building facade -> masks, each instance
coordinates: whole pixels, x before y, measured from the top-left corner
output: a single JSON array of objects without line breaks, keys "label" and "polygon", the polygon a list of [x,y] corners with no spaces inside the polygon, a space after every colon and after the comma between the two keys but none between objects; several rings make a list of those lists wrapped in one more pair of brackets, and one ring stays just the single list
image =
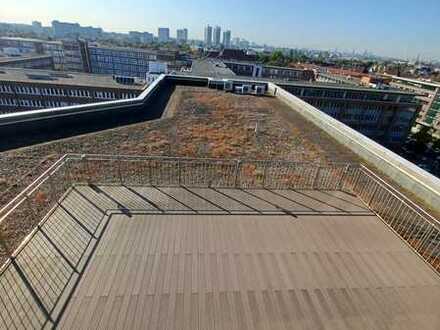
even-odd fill
[{"label": "building facade", "polygon": [[156,52],[147,50],[126,48],[115,48],[95,46],[89,46],[88,51],[90,58],[90,63],[91,73],[100,74],[122,75],[123,76],[136,77],[145,79],[148,68],[149,61],[156,61],[158,57]]},{"label": "building facade", "polygon": [[62,42],[58,41],[49,41],[36,39],[18,38],[14,38],[2,37],[0,40],[0,49],[14,50],[18,54],[29,54],[31,53],[48,55],[52,56],[55,70],[64,70],[64,50]]},{"label": "building facade", "polygon": [[315,79],[315,74],[313,70],[293,68],[270,66],[266,66],[262,64],[257,63],[253,63],[234,61],[223,61],[224,64],[236,74],[239,76],[246,76],[256,78],[262,78],[282,80],[291,81],[310,81]]},{"label": "building facade", "polygon": [[83,38],[95,40],[101,36],[103,32],[102,28],[97,28],[89,26],[87,27],[83,27],[77,23],[72,23],[62,22],[55,20],[52,23],[52,27],[53,33],[55,37],[60,39],[67,38],[77,38],[81,37]]},{"label": "building facade", "polygon": [[54,65],[52,56],[48,55],[31,55],[27,56],[13,57],[8,57],[4,58],[0,57],[0,67],[22,68],[31,69],[39,69],[52,70],[54,69]]},{"label": "building facade", "polygon": [[170,32],[169,28],[158,28],[158,42],[161,43],[166,43],[170,41]]},{"label": "building facade", "polygon": [[176,35],[178,44],[186,44],[188,41],[188,29],[184,28],[185,29],[178,29]]},{"label": "building facade", "polygon": [[206,47],[208,47],[212,46],[213,30],[211,26],[209,25],[207,25],[204,30],[204,43]]},{"label": "building facade", "polygon": [[223,39],[222,43],[224,48],[231,48],[231,31],[229,30],[223,32]]},{"label": "building facade", "polygon": [[72,73],[66,74],[55,71],[29,70],[13,69],[2,69],[3,74],[0,74],[0,114],[31,110],[69,106],[113,100],[135,98],[140,94],[145,86],[136,84],[130,85],[120,84],[111,76],[101,76],[86,74]]},{"label": "building facade", "polygon": [[64,71],[85,72],[89,72],[89,68],[87,65],[87,60],[86,54],[87,48],[87,44],[85,41],[77,40],[63,40],[62,42],[64,53]]},{"label": "building facade", "polygon": [[214,29],[213,34],[213,44],[215,47],[219,47],[221,44],[221,28],[220,26],[216,26]]},{"label": "building facade", "polygon": [[393,76],[389,85],[392,87],[420,94],[417,98],[421,104],[421,110],[417,119],[417,123],[433,128],[433,133],[440,136],[440,83],[435,83]]},{"label": "building facade", "polygon": [[417,116],[420,107],[415,98],[416,94],[392,90],[379,90],[367,88],[361,88],[350,86],[333,86],[329,85],[290,83],[286,84],[280,83],[279,86],[285,89],[292,94],[300,98],[336,119],[374,140],[386,146],[398,146],[405,142]]}]

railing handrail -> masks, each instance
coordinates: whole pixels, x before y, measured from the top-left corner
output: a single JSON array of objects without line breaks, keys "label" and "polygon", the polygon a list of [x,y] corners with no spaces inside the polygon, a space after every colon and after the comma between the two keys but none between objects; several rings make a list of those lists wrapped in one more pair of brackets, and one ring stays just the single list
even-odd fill
[{"label": "railing handrail", "polygon": [[69,154],[65,154],[53,164],[39,176],[22,191],[15,197],[3,207],[0,210],[0,226],[8,214],[21,204],[26,198],[28,194],[40,186],[50,174],[69,158]]},{"label": "railing handrail", "polygon": [[435,225],[440,226],[440,221],[431,215],[415,203],[413,202],[407,197],[401,193],[383,179],[373,172],[373,171],[363,164],[360,164],[361,169],[365,171],[365,174],[377,182],[381,186],[403,203],[421,216],[427,218]]},{"label": "railing handrail", "polygon": [[176,161],[201,162],[226,163],[235,164],[239,162],[242,163],[277,164],[289,164],[299,166],[309,166],[318,167],[322,166],[330,168],[336,166],[340,167],[344,166],[359,167],[359,164],[342,163],[330,163],[324,164],[308,162],[298,162],[287,160],[269,159],[271,160],[244,159],[206,158],[179,157],[165,156],[148,156],[126,155],[104,154],[85,154],[69,153],[64,155],[53,164],[39,176],[14,198],[0,209],[0,226],[7,217],[14,210],[22,203],[26,200],[27,196],[41,185],[53,172],[57,170],[66,162],[70,160],[93,160],[97,161],[116,160],[122,161],[127,160],[141,160]]},{"label": "railing handrail", "polygon": [[348,165],[355,167],[361,167],[358,163],[339,162],[325,163],[320,163],[308,162],[304,161],[300,162],[291,160],[279,159],[269,159],[235,158],[204,158],[184,157],[162,156],[149,156],[127,155],[103,154],[76,154],[72,153],[70,154],[66,154],[70,157],[74,157],[77,159],[83,158],[87,159],[100,158],[103,160],[110,159],[121,160],[125,159],[132,160],[130,159],[149,160],[161,160],[180,161],[178,160],[187,161],[206,161],[231,162],[237,162],[268,163],[278,163],[300,165],[311,165],[317,167],[322,166],[326,167]]}]

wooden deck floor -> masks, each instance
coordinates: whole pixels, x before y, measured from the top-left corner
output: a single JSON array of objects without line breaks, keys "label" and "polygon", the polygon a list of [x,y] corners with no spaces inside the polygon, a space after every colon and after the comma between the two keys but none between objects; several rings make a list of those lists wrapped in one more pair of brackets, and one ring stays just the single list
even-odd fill
[{"label": "wooden deck floor", "polygon": [[440,329],[440,278],[355,197],[340,192],[165,188],[139,187],[92,187],[80,186],[73,189],[14,261],[0,277],[0,328],[47,328],[51,327],[85,329],[283,329]]}]

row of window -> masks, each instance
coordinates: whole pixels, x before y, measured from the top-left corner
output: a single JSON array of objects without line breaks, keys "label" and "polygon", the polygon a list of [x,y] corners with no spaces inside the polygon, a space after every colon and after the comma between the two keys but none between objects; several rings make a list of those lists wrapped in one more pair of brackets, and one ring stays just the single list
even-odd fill
[{"label": "row of window", "polygon": [[402,95],[383,93],[369,93],[353,91],[346,91],[342,90],[338,91],[333,90],[309,89],[305,89],[292,87],[288,87],[289,92],[297,96],[313,97],[334,98],[347,99],[354,100],[377,101],[395,102],[408,103],[412,102],[414,98],[410,95]]},{"label": "row of window", "polygon": [[145,78],[145,72],[133,71],[128,71],[110,68],[99,68],[95,67],[92,69],[92,73],[103,74],[112,74],[129,77],[136,77]]},{"label": "row of window", "polygon": [[125,51],[112,49],[108,49],[90,48],[90,53],[92,56],[95,55],[109,56],[115,58],[124,58],[122,57],[131,58],[143,58],[147,59],[156,60],[157,56],[158,55],[139,51]]},{"label": "row of window", "polygon": [[18,99],[0,98],[0,105],[7,106],[21,107],[36,108],[59,107],[61,107],[79,104],[77,103],[64,102],[56,101],[45,101],[29,99]]},{"label": "row of window", "polygon": [[125,64],[144,65],[148,65],[149,61],[153,61],[156,59],[154,58],[150,58],[150,57],[143,59],[131,58],[121,57],[101,56],[97,56],[93,55],[95,56],[91,56],[91,59],[92,65],[96,65],[98,63],[118,63]]},{"label": "row of window", "polygon": [[[88,98],[109,99],[117,99],[119,98],[114,92],[106,91],[92,91],[81,89],[72,89],[54,88],[50,87],[46,88],[40,87],[20,86],[0,85],[0,93],[12,94],[16,93],[22,95],[33,95],[38,96],[42,95],[45,96],[68,97]],[[127,93],[134,97],[137,96],[133,93]]]}]

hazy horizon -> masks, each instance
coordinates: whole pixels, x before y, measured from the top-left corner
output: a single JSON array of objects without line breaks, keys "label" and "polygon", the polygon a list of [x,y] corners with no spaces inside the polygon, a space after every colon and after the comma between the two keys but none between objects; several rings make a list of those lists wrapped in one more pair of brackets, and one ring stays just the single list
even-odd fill
[{"label": "hazy horizon", "polygon": [[187,3],[172,0],[165,3],[155,1],[127,0],[123,2],[112,0],[91,2],[84,0],[69,1],[61,0],[55,2],[48,0],[29,0],[24,3],[15,3],[4,7],[0,13],[0,22],[29,24],[34,20],[40,21],[47,26],[53,20],[79,23],[84,26],[100,27],[109,32],[147,31],[156,34],[159,26],[169,27],[173,37],[177,28],[188,27],[190,39],[203,39],[203,29],[206,24],[219,25],[224,29],[231,29],[234,38],[238,36],[257,43],[281,47],[356,50],[360,52],[367,50],[379,55],[403,58],[414,58],[419,55],[425,60],[440,59],[440,46],[438,33],[432,26],[439,17],[440,9],[440,1],[424,1],[423,5],[410,1],[389,0],[385,3],[377,0],[372,0],[367,3],[349,3],[339,0],[332,1],[331,6],[324,0],[316,0],[312,3],[302,0],[291,1],[280,0],[269,3],[258,0],[245,0],[239,3],[229,0],[224,1],[220,4],[197,0]]}]

